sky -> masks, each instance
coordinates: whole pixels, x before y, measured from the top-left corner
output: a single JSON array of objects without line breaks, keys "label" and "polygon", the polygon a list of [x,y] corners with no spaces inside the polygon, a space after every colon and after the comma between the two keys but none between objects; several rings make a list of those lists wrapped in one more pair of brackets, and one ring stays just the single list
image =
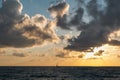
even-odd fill
[{"label": "sky", "polygon": [[55,65],[62,66],[120,66],[120,62],[119,64],[120,58],[120,25],[120,9],[119,11],[120,6],[119,4],[120,0],[65,0],[0,0],[0,56],[0,66],[57,66]]}]

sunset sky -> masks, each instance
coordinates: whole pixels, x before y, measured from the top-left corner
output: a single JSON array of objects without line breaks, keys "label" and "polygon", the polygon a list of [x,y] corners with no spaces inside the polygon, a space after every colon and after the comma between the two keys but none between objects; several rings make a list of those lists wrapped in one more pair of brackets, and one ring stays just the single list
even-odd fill
[{"label": "sunset sky", "polygon": [[120,10],[120,0],[0,0],[0,56],[0,66],[53,66],[57,65],[62,66],[120,66]]}]

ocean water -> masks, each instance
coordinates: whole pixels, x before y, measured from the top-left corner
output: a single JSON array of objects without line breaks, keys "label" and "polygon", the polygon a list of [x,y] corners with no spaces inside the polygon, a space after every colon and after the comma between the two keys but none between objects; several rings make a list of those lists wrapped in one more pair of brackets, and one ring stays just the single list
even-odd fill
[{"label": "ocean water", "polygon": [[0,67],[0,80],[120,80],[120,67]]}]

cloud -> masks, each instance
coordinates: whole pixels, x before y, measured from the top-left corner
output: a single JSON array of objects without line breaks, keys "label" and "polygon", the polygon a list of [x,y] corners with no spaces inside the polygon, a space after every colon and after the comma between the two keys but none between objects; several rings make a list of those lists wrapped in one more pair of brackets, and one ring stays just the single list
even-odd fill
[{"label": "cloud", "polygon": [[87,58],[87,60],[94,60],[103,59],[99,57],[100,58],[96,57],[89,57],[91,58]]},{"label": "cloud", "polygon": [[22,13],[22,9],[23,7],[21,2],[19,1],[21,0],[6,0],[3,4],[1,9],[0,7],[0,47],[13,47],[17,48],[30,47],[37,45],[41,45],[45,44],[49,42],[52,43],[50,42],[56,43],[59,39],[56,34],[54,30],[55,29],[54,27],[56,24],[56,22],[51,20],[48,20],[45,16],[38,14],[37,14],[34,16],[30,18],[29,15],[25,14],[20,14]]},{"label": "cloud", "polygon": [[65,54],[63,53],[59,54],[57,54],[56,57],[65,58]]},{"label": "cloud", "polygon": [[[78,6],[78,10],[77,8],[75,16],[71,19],[71,21],[72,25],[75,25],[75,28],[79,29],[77,30],[82,32],[81,33],[77,38],[68,39],[69,45],[65,47],[65,49],[77,51],[86,51],[91,50],[95,47],[97,47],[101,46],[105,44],[109,44],[115,46],[120,46],[120,42],[119,40],[115,40],[113,39],[109,41],[109,35],[114,32],[118,30],[120,30],[120,19],[119,15],[120,13],[120,9],[119,9],[120,7],[119,2],[120,4],[120,0],[113,0],[115,1],[107,0],[102,0],[102,2],[98,0],[90,0],[88,1],[78,0],[79,4],[81,4],[81,6]],[[84,20],[85,18],[89,20],[89,22],[88,22]],[[90,17],[86,17],[87,14]],[[101,4],[101,5],[98,4],[102,3]]]},{"label": "cloud", "polygon": [[120,44],[120,30],[116,31],[115,31],[109,35],[109,44],[112,45],[117,46],[115,45],[119,46]]},{"label": "cloud", "polygon": [[117,55],[118,58],[120,58],[120,55]]},{"label": "cloud", "polygon": [[100,50],[93,55],[95,56],[102,56],[104,51],[105,50]]},{"label": "cloud", "polygon": [[0,55],[5,55],[6,53],[7,52],[3,49],[1,50],[0,51]]},{"label": "cloud", "polygon": [[112,40],[108,43],[111,45],[116,46],[120,46],[120,41],[116,40]]},{"label": "cloud", "polygon": [[66,34],[62,36],[59,36],[60,39],[64,41],[62,42],[66,42],[67,40],[72,38],[72,35],[70,34]]},{"label": "cloud", "polygon": [[76,57],[80,58],[83,58],[85,55],[81,53],[82,54],[80,54]]},{"label": "cloud", "polygon": [[48,10],[53,18],[52,20],[47,19],[44,15],[36,14],[35,16],[29,17],[30,16],[26,14],[22,14],[22,11],[23,7],[21,2],[19,1],[21,0],[6,0],[0,9],[0,47],[12,47],[19,48],[30,47],[38,45],[42,45],[53,42],[53,43],[57,43],[55,42],[59,41],[59,38],[55,32],[55,27],[57,26],[63,29],[69,29],[70,31],[71,27],[77,28],[76,29],[82,33],[76,37],[71,37],[73,38],[68,39],[69,45],[68,45],[64,48],[68,50],[79,51],[91,51],[96,47],[97,47],[101,46],[105,44],[109,44],[115,46],[119,46],[120,44],[120,40],[119,40],[115,38],[111,38],[111,41],[109,35],[114,32],[120,30],[120,16],[119,18],[120,10],[119,8],[120,6],[118,3],[120,3],[120,1],[118,0],[110,1],[112,0],[100,0],[102,1],[96,0],[90,0],[86,1],[82,0],[77,0],[79,5],[77,5],[77,8],[73,16],[69,15],[69,10],[70,6],[66,1],[62,1],[58,3],[55,5],[51,5],[48,9]]},{"label": "cloud", "polygon": [[14,53],[11,55],[18,57],[25,57],[28,56],[23,53]]},{"label": "cloud", "polygon": [[69,58],[69,51],[61,49],[56,49],[55,52],[58,53],[54,56],[61,58]]},{"label": "cloud", "polygon": [[79,53],[72,51],[72,52],[68,50],[60,49],[58,50],[57,48],[56,53],[58,53],[54,56],[61,58],[83,58],[84,56],[84,54],[83,53]]},{"label": "cloud", "polygon": [[48,10],[51,14],[52,17],[56,19],[57,25],[59,27],[63,29],[69,29],[69,27],[67,25],[67,17],[69,9],[69,4],[67,2],[63,1],[59,2],[57,5],[53,5],[48,8]]}]

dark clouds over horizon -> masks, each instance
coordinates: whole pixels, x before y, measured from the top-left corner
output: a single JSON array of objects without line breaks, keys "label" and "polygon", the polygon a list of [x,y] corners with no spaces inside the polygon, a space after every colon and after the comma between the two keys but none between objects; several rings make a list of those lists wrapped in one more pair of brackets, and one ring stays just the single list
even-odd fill
[{"label": "dark clouds over horizon", "polygon": [[[69,45],[68,45],[64,48],[68,50],[79,51],[87,51],[93,49],[94,47],[98,47],[104,45],[104,44],[108,44],[116,46],[120,46],[120,41],[118,40],[112,40],[112,38],[109,42],[109,35],[115,31],[116,31],[120,29],[120,4],[119,6],[120,0],[102,0],[102,2],[101,2],[98,0],[86,0],[88,1],[82,0],[76,0],[78,3],[77,7],[75,8],[75,12],[71,14],[73,14],[73,16],[70,15],[69,12],[70,5],[66,2],[64,0],[59,2],[56,4],[49,7],[48,10],[52,17],[52,19],[51,20],[46,18],[44,15],[39,14],[35,14],[35,16],[29,17],[30,16],[26,14],[22,14],[22,7],[23,9],[22,3],[18,0],[6,0],[6,1],[2,7],[0,9],[0,47],[13,47],[18,48],[31,47],[37,45],[42,45],[48,43],[52,43],[50,42],[56,43],[59,39],[59,38],[55,32],[55,28],[56,26],[62,29],[69,30],[73,30],[71,29],[72,27],[74,28],[81,32],[82,33],[78,36],[74,38],[68,39]],[[89,19],[88,20],[88,21],[85,20]]]},{"label": "dark clouds over horizon", "polygon": [[[85,51],[93,49],[94,47],[98,47],[103,45],[106,44],[117,46],[120,46],[120,41],[118,40],[110,40],[109,42],[109,35],[115,31],[119,30],[120,28],[120,9],[119,9],[120,7],[119,2],[120,4],[120,0],[101,0],[104,1],[104,4],[99,5],[98,2],[100,0],[89,0],[87,3],[83,0],[77,0],[79,4],[81,4],[76,11],[76,15],[72,18],[70,23],[74,23],[71,25],[77,26],[75,27],[79,30],[77,31],[82,31],[80,35],[76,38],[73,38],[68,40],[70,44],[71,45],[66,46],[65,49],[79,51]],[[84,20],[83,22],[84,15],[87,11],[87,14],[90,18],[90,20],[87,24]],[[103,6],[107,6],[105,7],[102,9]]]}]

